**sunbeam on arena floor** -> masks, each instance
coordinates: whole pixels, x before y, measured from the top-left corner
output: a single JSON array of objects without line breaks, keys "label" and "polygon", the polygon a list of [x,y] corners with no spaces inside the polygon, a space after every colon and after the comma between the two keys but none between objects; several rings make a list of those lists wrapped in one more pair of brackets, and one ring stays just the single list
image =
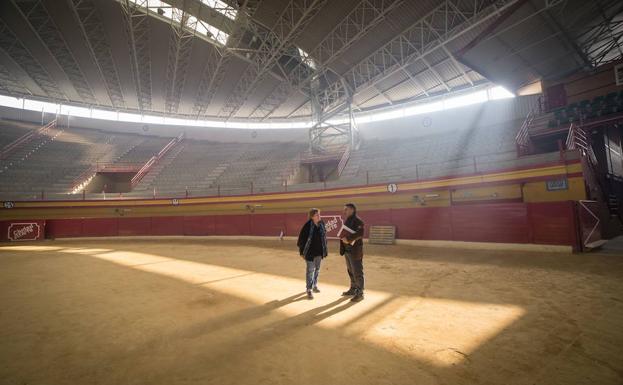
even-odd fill
[{"label": "sunbeam on arena floor", "polygon": [[320,292],[313,301],[304,297],[304,266],[291,242],[184,239],[59,241],[35,244],[0,246],[0,297],[4,309],[0,315],[0,384],[76,383],[225,384],[297,383],[302,384],[399,384],[564,383],[567,378],[586,378],[587,383],[613,384],[620,380],[621,357],[619,348],[623,333],[617,326],[623,319],[623,299],[612,295],[623,288],[619,279],[623,266],[603,256],[521,253],[452,249],[429,249],[404,246],[369,247],[366,259],[367,299],[355,305],[340,295],[348,283],[343,259],[334,252],[322,263]]}]

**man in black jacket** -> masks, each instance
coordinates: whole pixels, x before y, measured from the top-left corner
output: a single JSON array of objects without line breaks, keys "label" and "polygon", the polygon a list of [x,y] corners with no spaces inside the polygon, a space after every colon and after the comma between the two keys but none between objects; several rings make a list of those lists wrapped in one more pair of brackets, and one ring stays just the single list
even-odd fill
[{"label": "man in black jacket", "polygon": [[339,235],[341,239],[340,246],[340,254],[345,256],[348,274],[350,278],[350,289],[342,294],[345,296],[354,296],[350,301],[358,302],[364,299],[363,248],[364,223],[357,215],[357,209],[354,203],[347,203],[344,207],[344,223]]}]

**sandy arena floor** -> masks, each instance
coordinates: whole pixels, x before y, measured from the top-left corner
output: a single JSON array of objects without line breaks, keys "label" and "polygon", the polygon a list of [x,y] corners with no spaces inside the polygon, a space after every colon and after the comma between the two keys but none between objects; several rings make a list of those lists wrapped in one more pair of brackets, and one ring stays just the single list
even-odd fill
[{"label": "sandy arena floor", "polygon": [[623,384],[623,255],[579,255],[424,248],[404,246],[368,246],[365,261],[367,284],[366,301],[353,305],[339,295],[348,283],[343,260],[335,251],[338,244],[331,244],[332,254],[323,263],[320,278],[321,293],[312,302],[304,298],[304,265],[291,241],[241,241],[185,238],[160,240],[52,241],[33,244],[0,244],[0,384],[23,385],[88,384],[239,384],[329,384],[451,384],[545,384]]}]

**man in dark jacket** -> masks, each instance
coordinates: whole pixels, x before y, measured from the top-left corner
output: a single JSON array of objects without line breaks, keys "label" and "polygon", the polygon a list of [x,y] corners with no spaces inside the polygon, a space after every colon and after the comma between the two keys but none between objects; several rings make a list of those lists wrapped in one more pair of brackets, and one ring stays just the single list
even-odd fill
[{"label": "man in dark jacket", "polygon": [[350,278],[350,289],[342,294],[345,296],[354,296],[350,301],[358,302],[364,299],[363,248],[364,223],[357,215],[357,210],[355,204],[351,203],[347,203],[344,207],[344,223],[339,235],[341,240],[340,245],[340,254],[345,256],[348,274]]},{"label": "man in dark jacket", "polygon": [[327,243],[325,226],[320,217],[320,211],[314,208],[309,210],[309,220],[303,226],[300,231],[297,244],[300,256],[306,260],[306,289],[308,299],[313,299],[312,291],[316,293],[320,292],[317,286],[321,260],[328,255]]}]

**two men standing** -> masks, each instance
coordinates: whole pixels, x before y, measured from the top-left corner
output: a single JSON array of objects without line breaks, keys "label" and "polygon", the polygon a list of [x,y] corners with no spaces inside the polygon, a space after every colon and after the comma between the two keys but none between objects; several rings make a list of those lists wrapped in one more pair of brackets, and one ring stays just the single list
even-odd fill
[{"label": "two men standing", "polygon": [[[358,302],[364,299],[363,246],[364,223],[357,215],[357,209],[354,203],[349,203],[344,206],[344,224],[338,235],[340,239],[340,255],[344,255],[350,280],[350,289],[342,293],[343,296],[352,296],[351,301]],[[309,218],[300,231],[297,243],[301,257],[306,260],[306,289],[308,299],[313,299],[313,293],[319,293],[317,285],[321,261],[327,254],[326,230],[324,224],[320,219],[320,213],[318,209],[310,209]]]}]

